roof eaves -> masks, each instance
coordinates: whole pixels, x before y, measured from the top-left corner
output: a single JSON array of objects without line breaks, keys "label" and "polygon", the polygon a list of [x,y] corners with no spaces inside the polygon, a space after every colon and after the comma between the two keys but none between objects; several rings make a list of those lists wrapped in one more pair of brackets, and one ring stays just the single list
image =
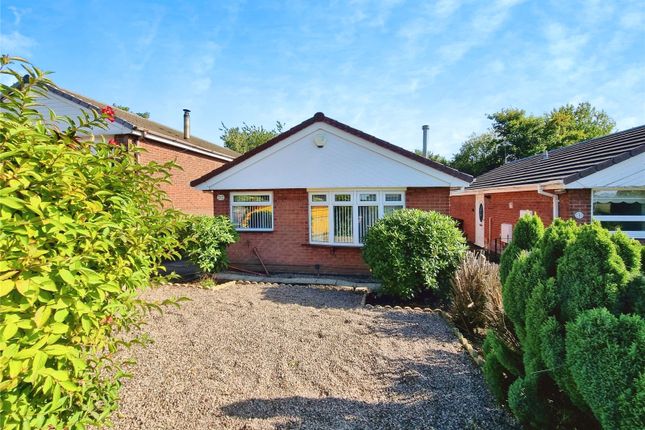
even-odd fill
[{"label": "roof eaves", "polygon": [[568,184],[605,169],[642,153],[645,152],[645,143],[629,151],[627,151],[607,160],[563,178],[564,184]]},{"label": "roof eaves", "polygon": [[416,161],[443,172],[459,179],[469,182],[473,180],[472,176],[426,158],[422,157],[395,145],[330,118],[325,116],[322,112],[317,112],[314,116],[306,120],[286,131],[278,135],[261,145],[226,164],[190,182],[193,187],[201,184],[226,171],[235,166],[313,124],[317,122],[323,122],[348,133]]}]

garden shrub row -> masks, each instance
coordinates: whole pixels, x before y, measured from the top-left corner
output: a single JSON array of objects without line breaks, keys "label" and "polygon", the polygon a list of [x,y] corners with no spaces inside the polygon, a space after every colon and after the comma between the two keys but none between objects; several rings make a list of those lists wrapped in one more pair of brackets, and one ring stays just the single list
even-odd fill
[{"label": "garden shrub row", "polygon": [[645,280],[642,271],[642,246],[619,231],[612,234],[596,223],[579,226],[573,221],[556,220],[546,231],[537,216],[525,216],[518,221],[512,241],[502,256],[500,272],[506,273],[503,284],[503,303],[520,345],[504,342],[495,330],[489,330],[484,346],[485,357],[484,374],[493,392],[500,401],[506,403],[521,423],[534,428],[576,428],[645,429],[645,310],[644,306]]},{"label": "garden shrub row", "polygon": [[[119,333],[138,327],[147,311],[157,305],[137,299],[137,290],[146,287],[164,259],[172,258],[178,244],[175,228],[177,213],[160,209],[166,201],[166,195],[158,189],[159,184],[168,181],[171,163],[141,165],[135,160],[136,149],[110,142],[91,140],[91,130],[114,120],[112,110],[107,106],[102,114],[89,112],[77,118],[43,117],[36,109],[36,97],[44,95],[49,81],[42,72],[28,64],[23,64],[28,75],[25,80],[16,68],[16,60],[4,56],[1,61],[2,83],[13,77],[15,85],[0,84],[0,363],[0,429],[80,429],[92,425],[102,428],[115,408],[123,362],[114,354],[122,343]],[[58,128],[61,123],[69,127]]]}]

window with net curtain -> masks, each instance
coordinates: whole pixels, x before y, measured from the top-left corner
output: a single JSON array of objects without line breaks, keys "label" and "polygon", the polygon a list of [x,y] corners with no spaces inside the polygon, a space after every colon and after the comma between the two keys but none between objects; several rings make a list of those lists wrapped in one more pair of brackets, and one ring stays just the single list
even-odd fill
[{"label": "window with net curtain", "polygon": [[592,190],[592,218],[601,222],[601,225],[609,230],[614,231],[618,229],[635,238],[645,238],[645,189],[615,189],[613,190]]},{"label": "window with net curtain", "polygon": [[310,242],[314,244],[324,244],[350,246],[361,246],[365,236],[370,227],[381,218],[396,210],[405,208],[405,193],[401,191],[392,191],[356,190],[354,191],[331,191],[311,192],[309,200],[310,204]]},{"label": "window with net curtain", "polygon": [[231,220],[236,229],[240,231],[273,231],[273,208],[272,193],[231,193]]}]

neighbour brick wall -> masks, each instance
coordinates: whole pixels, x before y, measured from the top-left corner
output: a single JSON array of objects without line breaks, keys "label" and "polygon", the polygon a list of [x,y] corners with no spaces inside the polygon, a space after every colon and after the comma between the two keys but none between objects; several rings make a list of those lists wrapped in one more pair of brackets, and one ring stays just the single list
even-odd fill
[{"label": "neighbour brick wall", "polygon": [[[263,261],[271,272],[293,272],[316,273],[352,274],[369,275],[369,270],[362,257],[360,248],[317,246],[309,244],[308,194],[306,189],[284,189],[273,191],[274,211],[274,232],[241,232],[239,241],[228,248],[231,265],[259,271],[263,270],[253,249],[257,248]],[[439,188],[414,188],[406,192],[406,204],[408,208],[432,209],[448,213],[448,190]],[[229,216],[229,191],[214,191],[214,214]],[[224,195],[224,200],[217,200],[217,195]]]},{"label": "neighbour brick wall", "polygon": [[[591,189],[573,189],[566,192],[566,193],[560,196],[560,217],[564,219],[573,219],[580,223],[587,223],[591,221]],[[582,219],[576,219],[573,215],[577,212],[582,212],[584,216]]]},{"label": "neighbour brick wall", "polygon": [[[536,191],[523,191],[521,192],[495,193],[485,194],[484,204],[485,208],[485,242],[487,248],[492,249],[494,245],[494,240],[501,237],[501,223],[508,223],[515,225],[519,217],[520,210],[531,210],[539,215],[546,227],[553,222],[553,205],[552,198],[538,194]],[[576,220],[582,224],[590,221],[591,204],[590,199],[590,190],[586,189],[570,190],[559,196],[559,216],[564,219],[574,218],[575,212],[580,211],[584,214],[583,220]],[[475,221],[474,217],[475,199],[474,195],[468,196],[454,196],[450,198],[450,216],[464,220],[464,231],[469,242],[475,242]]]},{"label": "neighbour brick wall", "polygon": [[450,197],[450,216],[460,220],[463,222],[463,231],[468,241],[473,243],[475,240],[475,195],[467,195],[465,196],[456,196]]},{"label": "neighbour brick wall", "polygon": [[172,184],[162,184],[161,188],[167,192],[173,207],[186,213],[198,215],[209,215],[213,213],[213,200],[210,193],[193,189],[190,185],[190,181],[203,175],[222,165],[224,162],[210,157],[167,145],[149,141],[139,141],[139,146],[147,150],[139,155],[139,161],[143,164],[153,161],[160,163],[174,161],[184,170],[176,169],[172,170]]}]

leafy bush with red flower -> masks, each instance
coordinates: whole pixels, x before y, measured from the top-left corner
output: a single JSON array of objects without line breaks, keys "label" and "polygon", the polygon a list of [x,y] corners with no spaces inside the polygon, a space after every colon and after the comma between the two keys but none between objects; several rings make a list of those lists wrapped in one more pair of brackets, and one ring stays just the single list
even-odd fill
[{"label": "leafy bush with red flower", "polygon": [[[50,82],[42,72],[21,60],[1,57],[0,75],[14,78],[15,85],[0,84],[0,289],[0,428],[5,430],[24,429],[83,429],[90,425],[101,427],[109,423],[109,415],[115,409],[123,363],[114,354],[121,345],[130,345],[119,340],[123,332],[139,327],[147,311],[160,306],[137,299],[137,291],[149,285],[164,259],[172,258],[178,245],[175,229],[177,213],[161,209],[167,198],[157,185],[168,180],[172,163],[141,165],[135,159],[135,149],[87,139],[95,128],[105,128],[115,114],[111,108],[101,112],[83,112],[79,118],[44,118],[36,108],[39,97],[45,97]],[[26,79],[14,67],[18,61],[28,71]],[[69,124],[69,128],[59,129],[57,124]]]}]

